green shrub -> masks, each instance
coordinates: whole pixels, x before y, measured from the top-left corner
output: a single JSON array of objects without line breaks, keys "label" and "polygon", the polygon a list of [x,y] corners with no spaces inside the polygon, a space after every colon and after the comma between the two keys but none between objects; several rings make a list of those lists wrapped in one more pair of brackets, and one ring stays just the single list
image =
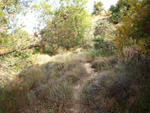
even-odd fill
[{"label": "green shrub", "polygon": [[113,55],[115,52],[114,46],[114,42],[110,41],[105,41],[103,35],[99,35],[94,38],[96,39],[93,39],[94,43],[94,49],[97,50],[98,53],[102,56],[106,56]]},{"label": "green shrub", "polygon": [[[52,8],[53,7],[51,3],[49,6],[49,4],[45,2],[40,6],[39,6],[41,9],[41,16],[43,19],[43,21],[47,27],[43,28],[41,36],[41,42],[45,45],[47,45],[44,48],[46,53],[47,52],[57,53],[58,49],[60,48],[64,48],[68,50],[75,47],[80,46],[85,42],[85,38],[89,35],[87,35],[87,31],[90,25],[89,20],[89,16],[88,12],[85,8],[85,4],[88,2],[86,0],[74,1],[63,0],[58,0],[60,4],[56,7]],[[52,1],[55,2],[54,0]],[[46,18],[49,17],[51,18]]]},{"label": "green shrub", "polygon": [[103,7],[103,3],[100,1],[98,2],[94,2],[94,10],[92,14],[98,15],[101,14],[104,9]]},{"label": "green shrub", "polygon": [[115,31],[115,29],[113,25],[106,20],[100,20],[96,23],[98,24],[96,25],[94,34],[95,38],[93,40],[94,44],[94,48],[95,50],[91,53],[93,54],[92,57],[93,55],[100,56],[108,56],[113,55],[115,51],[114,46],[114,42],[112,41],[112,37],[116,34]]},{"label": "green shrub", "polygon": [[132,47],[134,46],[136,50],[145,52],[149,53],[150,51],[150,30],[149,26],[150,26],[149,20],[150,14],[150,10],[149,5],[150,7],[150,1],[148,0],[126,0],[127,3],[131,5],[130,6],[131,8],[127,11],[126,15],[122,20],[122,24],[118,27],[117,32],[117,36],[115,37],[116,43],[116,48],[118,48],[119,53],[122,58],[123,56],[123,48],[126,47]]},{"label": "green shrub", "polygon": [[98,50],[102,49],[103,47],[104,49],[104,39],[103,35],[98,35],[98,37],[97,35],[93,41],[96,42],[94,44],[94,48]]},{"label": "green shrub", "polygon": [[106,38],[108,39],[112,39],[116,34],[116,32],[115,28],[107,19],[107,18],[103,20],[99,20],[97,21],[94,33],[94,36],[101,35],[102,35]]},{"label": "green shrub", "polygon": [[22,83],[18,81],[15,82],[11,83],[13,84],[9,84],[11,85],[4,88],[6,89],[1,89],[0,100],[0,108],[3,112],[4,113],[14,113],[18,112],[18,110],[24,107],[27,103],[27,93],[30,88],[30,84]]},{"label": "green shrub", "polygon": [[130,5],[125,1],[127,0],[119,0],[116,5],[112,5],[109,9],[110,12],[111,10],[111,17],[110,18],[111,22],[114,22],[112,23],[117,24],[122,21],[123,17],[127,16],[126,15],[126,11],[128,11],[130,7]]}]

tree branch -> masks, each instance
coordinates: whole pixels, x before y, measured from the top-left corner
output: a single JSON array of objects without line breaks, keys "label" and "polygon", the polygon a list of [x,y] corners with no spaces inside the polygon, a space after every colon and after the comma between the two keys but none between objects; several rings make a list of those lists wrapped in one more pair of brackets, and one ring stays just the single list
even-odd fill
[{"label": "tree branch", "polygon": [[[40,47],[42,45],[38,44],[34,44],[36,45],[31,45],[27,47],[21,49],[20,51],[21,51],[34,48],[36,47]],[[19,50],[14,50],[4,53],[0,54],[0,56],[4,56],[18,51]]]}]

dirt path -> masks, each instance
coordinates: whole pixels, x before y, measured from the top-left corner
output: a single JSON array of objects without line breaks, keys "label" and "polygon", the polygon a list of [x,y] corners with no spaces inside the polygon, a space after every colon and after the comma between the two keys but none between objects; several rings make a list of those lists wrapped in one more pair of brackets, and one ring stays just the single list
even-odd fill
[{"label": "dirt path", "polygon": [[99,72],[95,72],[95,70],[90,66],[93,66],[89,63],[85,63],[87,64],[84,64],[85,69],[86,69],[88,76],[80,79],[73,87],[73,92],[74,90],[73,95],[73,101],[72,105],[73,107],[69,110],[70,112],[68,113],[81,113],[81,106],[82,104],[80,102],[80,95],[84,87],[86,86],[87,82],[93,79],[95,79],[105,75],[110,74],[114,72],[114,70],[105,71]]},{"label": "dirt path", "polygon": [[[97,77],[98,76],[99,76],[98,72],[95,72],[94,68],[92,68],[92,64],[90,63],[86,63],[85,62],[84,67],[86,71],[88,76],[85,77],[80,79],[75,85],[74,83],[73,90],[73,101],[72,106],[73,106],[69,111],[69,113],[80,113],[81,106],[82,104],[80,102],[80,95],[82,91],[82,90],[86,84],[86,83],[92,79]],[[93,36],[94,38],[94,30],[96,22],[100,19],[103,19],[107,17],[95,17],[92,21],[93,26],[92,29],[93,29],[91,33]],[[104,72],[100,73],[102,74],[106,73]]]},{"label": "dirt path", "polygon": [[[90,63],[84,63],[83,66],[85,70],[87,73],[88,74],[83,77],[73,85],[73,98],[72,107],[73,108],[69,109],[69,113],[80,113],[82,104],[80,102],[80,95],[83,89],[87,83],[89,81],[94,78],[96,78],[105,73],[107,72],[100,72],[102,73],[96,72],[94,68],[92,68],[92,64]],[[59,58],[61,62],[62,58],[64,58],[68,56],[68,55],[72,53],[73,52],[69,52],[67,53],[66,53],[62,55],[57,55],[53,57],[50,57],[46,55],[44,57],[39,55],[37,59],[38,59],[36,63],[36,64],[40,64],[40,65],[45,63],[46,62],[53,61],[54,59],[54,62],[56,58],[58,62]],[[97,20],[98,21],[99,19],[103,19],[107,17],[95,17],[92,21],[93,26],[91,34],[94,36],[93,34],[94,32],[94,28]],[[63,76],[57,80],[53,81],[51,84],[53,84],[57,82],[61,82],[63,80],[68,76],[66,75],[67,76]]]},{"label": "dirt path", "polygon": [[97,73],[93,70],[95,69],[91,68],[91,64],[90,63],[86,63],[85,65],[84,63],[84,66],[88,75],[89,76],[80,79],[73,87],[73,92],[74,90],[73,95],[73,103],[72,104],[73,106],[70,110],[71,113],[80,113],[81,106],[80,101],[80,94],[83,88],[86,84],[88,81],[97,76]]}]

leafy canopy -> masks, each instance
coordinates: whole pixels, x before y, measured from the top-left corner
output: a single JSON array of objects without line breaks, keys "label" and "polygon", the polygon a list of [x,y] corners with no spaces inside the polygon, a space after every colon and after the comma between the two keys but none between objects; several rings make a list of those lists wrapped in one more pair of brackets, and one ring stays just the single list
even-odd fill
[{"label": "leafy canopy", "polygon": [[68,49],[73,48],[79,46],[83,43],[87,32],[86,32],[89,27],[89,15],[85,5],[87,2],[87,0],[56,0],[58,1],[53,0],[52,4],[51,4],[48,2],[42,2],[41,5],[37,5],[36,8],[39,9],[40,9],[42,18],[41,23],[44,23],[45,27],[40,32],[42,40],[42,42],[45,46],[45,51],[50,52],[56,53],[59,47],[60,48]]},{"label": "leafy canopy", "polygon": [[14,49],[14,46],[11,46],[17,44],[12,42],[15,42],[12,40],[18,40],[20,39],[16,39],[15,34],[16,36],[15,30],[17,29],[21,29],[21,26],[18,27],[17,25],[18,19],[17,15],[22,14],[20,13],[24,14],[27,7],[29,7],[29,5],[30,1],[28,0],[0,0],[0,46],[1,44],[0,49],[4,47],[11,50],[12,49]]},{"label": "leafy canopy", "polygon": [[100,1],[98,2],[94,2],[94,9],[93,14],[97,15],[101,14],[104,9],[103,7],[103,3]]},{"label": "leafy canopy", "polygon": [[122,19],[122,23],[120,27],[118,29],[118,34],[116,38],[117,47],[119,48],[120,54],[121,54],[123,49],[125,46],[129,46],[129,47],[134,45],[136,44],[139,48],[140,46],[139,50],[146,52],[150,52],[150,20],[149,22],[150,14],[150,0],[138,0],[140,1],[134,0],[129,0],[125,1],[130,5],[130,7],[129,11],[128,11],[126,16]]},{"label": "leafy canopy", "polygon": [[121,22],[122,19],[125,15],[126,17],[126,11],[129,10],[130,6],[125,0],[119,0],[116,5],[111,5],[111,8],[110,6],[109,11],[111,11],[111,15],[110,19],[113,23],[117,24],[117,23]]}]

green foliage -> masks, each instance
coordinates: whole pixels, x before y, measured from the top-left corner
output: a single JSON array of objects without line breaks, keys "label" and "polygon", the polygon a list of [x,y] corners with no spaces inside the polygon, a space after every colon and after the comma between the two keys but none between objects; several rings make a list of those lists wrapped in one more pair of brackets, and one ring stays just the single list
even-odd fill
[{"label": "green foliage", "polygon": [[109,56],[114,54],[115,52],[114,46],[114,42],[105,40],[103,36],[104,35],[98,35],[98,37],[97,35],[93,41],[94,41],[94,49],[96,50],[95,53],[96,55],[97,53],[96,57],[97,55],[100,56]]},{"label": "green foliage", "polygon": [[96,49],[102,49],[104,46],[103,41],[104,43],[104,39],[103,35],[100,36],[99,34],[98,37],[97,35],[93,41],[95,42],[94,47]]},{"label": "green foliage", "polygon": [[10,22],[16,20],[14,19],[15,17],[15,13],[16,13],[18,9],[17,10],[17,5],[15,0],[9,1],[5,2],[7,1],[3,1],[1,0],[0,3],[0,44],[3,45],[3,41],[7,40],[7,34],[8,30],[10,27]]},{"label": "green foliage", "polygon": [[136,49],[141,50],[139,51],[149,52],[150,50],[149,41],[150,43],[150,32],[149,34],[150,28],[149,29],[150,24],[149,20],[150,14],[150,1],[148,0],[143,0],[139,1],[135,0],[128,0],[128,2],[127,2],[130,6],[130,7],[129,11],[128,11],[126,16],[122,19],[122,23],[120,27],[118,29],[118,34],[116,38],[117,47],[119,48],[120,54],[121,56],[124,47],[126,46],[130,47],[136,44]]},{"label": "green foliage", "polygon": [[15,28],[16,26],[17,28],[17,14],[21,13],[19,12],[23,13],[26,11],[22,10],[27,7],[28,7],[29,4],[27,3],[30,1],[14,0],[1,0],[0,3],[0,43],[2,46],[4,42],[5,44],[5,40],[6,42],[8,37],[9,32]]},{"label": "green foliage", "polygon": [[3,43],[3,46],[7,46],[7,49],[9,49],[9,51],[16,50],[18,50],[18,52],[23,48],[28,47],[30,45],[35,44],[37,40],[33,37],[31,36],[25,31],[18,29],[16,29],[12,31],[13,32],[9,34],[7,38]]},{"label": "green foliage", "polygon": [[97,56],[109,56],[114,54],[115,52],[114,45],[114,41],[112,41],[112,40],[116,33],[114,26],[106,20],[99,20],[96,25],[94,33],[95,37],[93,41],[94,41],[94,49],[95,49],[92,54]]},{"label": "green foliage", "polygon": [[[13,65],[11,65],[11,68],[9,71],[14,68],[14,71],[17,71],[22,68],[23,64],[20,64],[22,59],[23,62],[22,63],[25,61],[25,62],[29,62],[28,61],[27,59],[32,55],[34,51],[32,49],[28,49],[28,48],[24,50],[22,50],[22,49],[27,47],[31,45],[33,45],[39,40],[37,40],[31,36],[29,36],[29,34],[25,31],[18,29],[15,30],[11,32],[13,33],[8,34],[7,38],[5,39],[3,39],[3,46],[5,47],[1,48],[0,49],[0,54],[6,53],[12,51],[16,50],[17,51],[12,53],[5,56],[6,57],[1,56],[1,60],[2,58],[4,62],[2,63],[4,64],[10,60],[7,59],[12,59]],[[10,68],[9,64],[7,64],[7,67]],[[19,68],[17,70],[15,68]],[[15,63],[14,61],[15,59]],[[11,64],[11,62],[9,63]]]},{"label": "green foliage", "polygon": [[1,24],[0,22],[1,31],[8,27],[10,25],[7,25],[10,20],[12,19],[15,14],[15,12],[16,14],[18,10],[19,12],[18,8],[19,9],[17,5],[17,1],[16,3],[17,0],[7,1],[1,0],[0,3],[0,16],[1,14],[0,20]]},{"label": "green foliage", "polygon": [[106,38],[108,39],[112,39],[116,34],[116,30],[114,26],[106,19],[108,18],[103,19],[105,20],[101,20],[97,21],[94,33],[94,36],[101,35],[102,35]]},{"label": "green foliage", "polygon": [[[85,8],[85,4],[88,2],[85,0],[78,0],[74,1],[66,0],[59,0],[57,1],[56,1],[52,4],[55,4],[55,2],[59,2],[59,5],[55,7],[55,5],[52,9],[52,5],[50,5],[47,3],[42,3],[41,7],[41,15],[46,26],[42,31],[43,33],[41,39],[42,37],[42,44],[43,42],[45,46],[45,50],[54,53],[56,53],[60,47],[67,49],[73,48],[82,45],[84,42],[85,37],[86,39],[87,34],[86,34],[89,27],[89,15]],[[48,17],[50,18],[47,18]]]},{"label": "green foliage", "polygon": [[94,2],[94,10],[92,14],[99,15],[101,14],[104,9],[103,7],[103,3],[100,1],[98,2]]},{"label": "green foliage", "polygon": [[4,82],[8,81],[14,77],[21,71],[29,66],[30,66],[34,63],[33,62],[31,55],[34,52],[31,50],[27,50],[25,51],[14,53],[4,57],[0,57],[0,76],[2,79],[0,80],[0,84],[4,84]]},{"label": "green foliage", "polygon": [[112,5],[109,9],[110,12],[111,10],[111,17],[110,18],[111,22],[113,22],[115,24],[119,23],[119,21],[120,23],[122,19],[125,15],[126,17],[126,11],[128,11],[130,7],[130,5],[124,0],[119,0],[116,5]]}]

